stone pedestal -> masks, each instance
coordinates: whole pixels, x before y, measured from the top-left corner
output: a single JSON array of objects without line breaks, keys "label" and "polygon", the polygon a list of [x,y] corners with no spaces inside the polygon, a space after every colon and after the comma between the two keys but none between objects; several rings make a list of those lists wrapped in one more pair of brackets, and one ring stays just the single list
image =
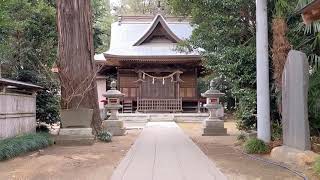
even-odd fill
[{"label": "stone pedestal", "polygon": [[126,129],[125,129],[123,121],[117,120],[112,120],[108,119],[108,120],[103,121],[102,126],[103,130],[105,130],[109,132],[114,136],[121,136],[125,135],[126,131]]},{"label": "stone pedestal", "polygon": [[92,134],[92,128],[63,128],[59,130],[59,135],[55,137],[55,143],[58,145],[72,146],[79,145],[92,145],[94,142],[95,137]]},{"label": "stone pedestal", "polygon": [[204,121],[203,126],[203,136],[226,136],[227,134],[227,130],[228,129],[224,128],[224,121],[217,119],[208,119]]},{"label": "stone pedestal", "polygon": [[92,134],[92,129],[90,126],[92,120],[93,114],[93,110],[91,109],[82,108],[80,109],[75,109],[61,110],[61,119],[62,127],[59,132],[59,135],[55,137],[55,143],[59,145],[71,146],[78,145],[92,145],[94,142],[95,137]]}]

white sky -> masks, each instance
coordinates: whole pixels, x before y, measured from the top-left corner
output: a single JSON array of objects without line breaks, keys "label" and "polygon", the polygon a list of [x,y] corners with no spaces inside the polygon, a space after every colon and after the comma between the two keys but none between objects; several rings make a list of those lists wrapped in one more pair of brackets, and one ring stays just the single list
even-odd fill
[{"label": "white sky", "polygon": [[120,1],[122,0],[110,0],[110,4],[112,5],[113,4],[120,4]]}]

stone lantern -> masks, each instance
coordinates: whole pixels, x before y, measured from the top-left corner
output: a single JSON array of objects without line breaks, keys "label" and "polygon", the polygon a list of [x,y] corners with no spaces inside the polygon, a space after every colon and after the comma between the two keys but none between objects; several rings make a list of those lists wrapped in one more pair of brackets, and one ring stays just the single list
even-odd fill
[{"label": "stone lantern", "polygon": [[203,93],[201,95],[206,98],[206,104],[203,106],[208,109],[209,113],[209,117],[204,122],[203,132],[202,136],[222,136],[227,135],[227,130],[224,126],[224,121],[218,118],[217,114],[217,110],[221,108],[223,108],[221,104],[219,104],[219,98],[225,95],[226,94],[222,93],[214,88],[214,82],[212,79],[210,82],[210,89]]},{"label": "stone lantern", "polygon": [[103,130],[109,131],[113,136],[121,136],[125,134],[125,129],[123,121],[119,120],[118,115],[118,110],[122,108],[122,104],[121,106],[120,101],[124,96],[124,94],[117,90],[116,87],[116,83],[117,82],[113,81],[111,83],[111,89],[106,92],[106,93],[102,95],[107,98],[107,103],[105,106],[106,112],[111,111],[111,113],[110,117],[102,122],[102,126]]}]

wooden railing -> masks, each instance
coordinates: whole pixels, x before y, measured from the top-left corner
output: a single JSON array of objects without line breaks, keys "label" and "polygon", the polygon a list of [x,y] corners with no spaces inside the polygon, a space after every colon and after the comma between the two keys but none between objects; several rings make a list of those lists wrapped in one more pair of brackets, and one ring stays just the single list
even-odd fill
[{"label": "wooden railing", "polygon": [[181,98],[177,99],[139,99],[138,97],[137,102],[137,110],[140,112],[177,112],[182,111],[182,100]]}]

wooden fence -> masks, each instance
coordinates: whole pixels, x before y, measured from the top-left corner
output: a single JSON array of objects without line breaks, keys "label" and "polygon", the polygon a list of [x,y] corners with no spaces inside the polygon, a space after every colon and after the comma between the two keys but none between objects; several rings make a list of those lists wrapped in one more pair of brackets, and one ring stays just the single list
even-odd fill
[{"label": "wooden fence", "polygon": [[182,111],[182,100],[181,98],[177,99],[139,99],[138,97],[137,102],[137,111],[142,112],[178,112]]}]

